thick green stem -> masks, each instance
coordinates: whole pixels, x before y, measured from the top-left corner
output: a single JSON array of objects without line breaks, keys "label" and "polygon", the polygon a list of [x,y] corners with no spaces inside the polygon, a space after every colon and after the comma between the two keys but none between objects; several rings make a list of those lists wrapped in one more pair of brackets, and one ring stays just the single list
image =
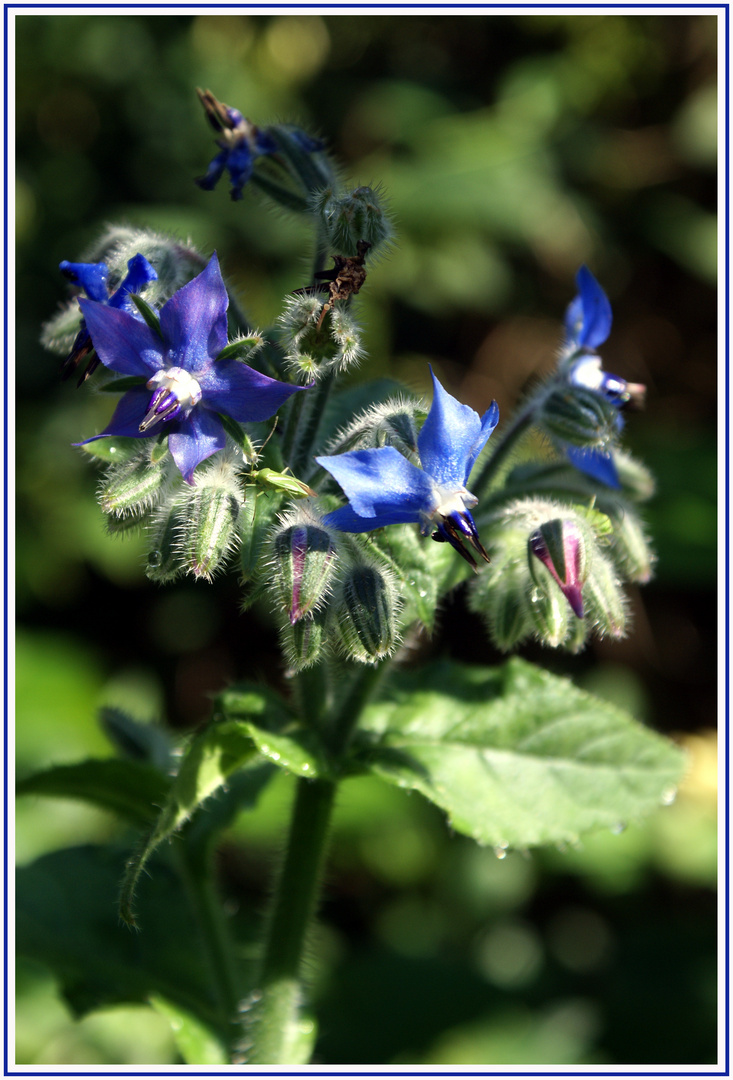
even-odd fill
[{"label": "thick green stem", "polygon": [[332,808],[337,785],[334,781],[300,779],[298,783],[291,825],[291,830],[271,918],[259,986],[260,997],[252,1009],[248,1035],[247,1064],[303,1064],[303,1043],[307,1038],[299,1013],[301,998],[300,974],[308,927],[315,908],[325,854]]},{"label": "thick green stem", "polygon": [[385,658],[373,665],[359,665],[355,672],[347,693],[335,707],[329,721],[328,740],[329,749],[337,759],[342,757],[355,731],[364,708],[374,693],[391,658]]},{"label": "thick green stem", "polygon": [[322,418],[333,383],[333,375],[328,374],[323,376],[315,388],[307,392],[310,398],[308,410],[304,409],[299,418],[289,462],[291,468],[295,475],[307,478],[311,465],[315,466],[310,460]]}]

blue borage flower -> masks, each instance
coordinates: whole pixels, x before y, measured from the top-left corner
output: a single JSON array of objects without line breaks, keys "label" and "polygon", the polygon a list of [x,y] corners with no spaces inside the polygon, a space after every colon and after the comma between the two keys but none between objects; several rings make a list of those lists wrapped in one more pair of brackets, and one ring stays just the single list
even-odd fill
[{"label": "blue borage flower", "polygon": [[[211,125],[222,137],[216,140],[221,152],[210,161],[206,174],[195,181],[203,190],[213,190],[225,171],[229,172],[231,183],[231,198],[236,201],[242,198],[242,189],[252,176],[255,161],[259,157],[277,154],[279,148],[277,142],[270,132],[259,128],[243,116],[241,112],[218,101],[210,91],[196,90]],[[289,135],[304,153],[312,153],[323,149],[322,141],[312,138],[298,128],[289,128]]]},{"label": "blue borage flower", "polygon": [[490,559],[482,545],[470,510],[479,500],[465,488],[473,466],[499,420],[498,406],[494,401],[483,417],[448,394],[431,371],[434,390],[433,403],[417,439],[421,469],[391,446],[351,451],[343,454],[316,458],[317,462],[336,479],[349,500],[349,504],[325,516],[325,524],[345,532],[359,533],[398,523],[418,523],[423,536],[432,533],[433,540],[449,542],[476,570],[476,561],[464,544],[465,540],[486,562]]},{"label": "blue borage flower", "polygon": [[[570,385],[599,393],[619,410],[628,403],[640,406],[643,402],[646,387],[642,384],[632,383],[617,376],[603,371],[601,358],[592,351],[607,340],[612,326],[612,310],[606,294],[587,267],[581,266],[576,277],[578,293],[568,307],[565,316],[566,342],[564,351],[570,362],[566,372]],[[613,457],[608,450],[588,447],[566,446],[567,456],[574,466],[607,486],[619,488],[620,483]],[[618,411],[615,427],[619,433],[623,426],[623,419]]]},{"label": "blue borage flower", "polygon": [[272,416],[291,395],[306,388],[288,385],[265,376],[232,357],[217,359],[227,344],[227,317],[228,297],[215,253],[204,271],[177,291],[160,310],[160,335],[145,322],[127,312],[93,300],[79,301],[94,345],[102,364],[124,376],[142,376],[146,383],[127,391],[122,397],[106,430],[79,445],[107,436],[168,436],[169,449],[186,482],[192,483],[195,467],[225,446],[225,432],[220,413],[242,423],[262,421]]},{"label": "blue borage flower", "polygon": [[[66,278],[83,290],[89,299],[116,309],[121,309],[136,314],[136,310],[129,298],[130,293],[138,293],[146,284],[157,279],[157,272],[144,256],[138,253],[127,262],[128,272],[116,290],[110,295],[107,284],[108,270],[106,263],[74,263],[63,260],[58,266]],[[80,376],[78,385],[85,381],[99,365],[99,358],[92,355],[94,348],[85,321],[82,320],[80,328],[62,368],[62,378],[66,379],[88,358],[87,366]]]}]

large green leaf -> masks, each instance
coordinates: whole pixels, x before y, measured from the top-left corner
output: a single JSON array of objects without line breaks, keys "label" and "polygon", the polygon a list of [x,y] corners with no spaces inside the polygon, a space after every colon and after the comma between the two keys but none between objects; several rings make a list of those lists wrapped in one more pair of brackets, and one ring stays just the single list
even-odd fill
[{"label": "large green leaf", "polygon": [[623,824],[657,807],[680,778],[686,762],[682,751],[614,706],[575,688],[571,683],[517,658],[498,668],[484,669],[443,662],[417,674],[404,673],[394,679],[384,699],[368,707],[355,750],[355,763],[400,787],[417,790],[446,811],[452,826],[482,843],[523,848],[548,843],[575,842],[583,831]]},{"label": "large green leaf", "polygon": [[106,1005],[123,1002],[145,1002],[153,992],[221,1032],[220,1012],[195,917],[179,879],[166,862],[158,861],[139,904],[147,932],[138,935],[119,923],[115,907],[124,852],[111,847],[89,845],[54,852],[17,871],[17,954],[49,966],[59,980],[64,994],[76,1017]]},{"label": "large green leaf", "polygon": [[37,795],[86,801],[119,814],[135,825],[145,826],[155,818],[170,786],[170,780],[154,767],[145,763],[116,759],[87,760],[78,764],[58,766],[20,780],[16,786],[16,795]]}]

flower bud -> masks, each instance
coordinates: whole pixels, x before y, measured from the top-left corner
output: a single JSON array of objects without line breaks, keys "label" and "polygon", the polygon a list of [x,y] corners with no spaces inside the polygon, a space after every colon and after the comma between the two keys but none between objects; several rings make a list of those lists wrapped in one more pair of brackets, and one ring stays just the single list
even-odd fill
[{"label": "flower bud", "polygon": [[330,592],[331,583],[337,562],[337,548],[330,531],[307,518],[294,521],[290,518],[285,518],[281,529],[274,534],[272,541],[272,552],[273,588],[292,626],[322,605]]},{"label": "flower bud", "polygon": [[326,639],[325,634],[326,613],[322,611],[317,611],[293,623],[289,621],[284,624],[281,630],[281,640],[286,657],[293,672],[299,672],[315,664],[321,657]]},{"label": "flower bud", "polygon": [[150,541],[145,572],[149,579],[160,584],[171,582],[183,572],[183,567],[180,550],[180,541],[185,525],[184,501],[177,492],[160,505],[155,513],[150,533]]},{"label": "flower bud", "polygon": [[617,517],[613,516],[613,537],[611,547],[611,552],[617,565],[626,580],[644,584],[650,580],[655,557],[651,549],[641,521],[630,509],[626,509]]},{"label": "flower bud", "polygon": [[468,594],[469,608],[484,620],[493,643],[502,651],[509,651],[532,633],[534,626],[528,608],[528,599],[533,588],[526,557],[526,533],[522,530],[512,530],[510,536],[504,529],[501,543],[492,544],[492,561],[473,582]]},{"label": "flower bud", "polygon": [[573,446],[606,449],[615,439],[617,432],[618,409],[600,394],[582,388],[566,387],[552,390],[543,402],[538,421],[550,436],[562,442]]},{"label": "flower bud", "polygon": [[281,343],[286,355],[286,365],[298,374],[304,382],[319,378],[326,374],[344,371],[362,358],[361,331],[350,312],[341,304],[334,304],[330,310],[330,319],[321,323],[322,314],[329,297],[308,291],[287,297],[285,308],[279,320],[281,331]]},{"label": "flower bud", "polygon": [[238,537],[237,527],[243,501],[243,492],[237,482],[234,470],[218,464],[196,479],[194,490],[188,495],[185,531],[182,543],[182,555],[187,568],[197,577],[211,580],[216,571],[224,567],[237,543]]},{"label": "flower bud", "polygon": [[328,454],[333,455],[357,449],[375,448],[391,444],[405,456],[414,460],[418,454],[417,443],[418,431],[425,417],[425,411],[420,403],[401,397],[396,397],[374,406],[358,416],[328,444]]},{"label": "flower bud", "polygon": [[330,248],[346,256],[357,256],[359,241],[368,243],[372,257],[381,245],[387,244],[394,238],[394,231],[384,196],[379,188],[364,186],[345,194],[338,194],[332,189],[325,189],[317,193],[314,202],[315,208],[324,225]]},{"label": "flower bud", "polygon": [[398,642],[397,614],[399,605],[397,591],[391,578],[379,566],[368,564],[359,564],[351,567],[341,582],[339,592],[332,609],[332,623],[339,646],[347,657],[362,663],[373,663],[393,652]]},{"label": "flower bud", "polygon": [[107,471],[100,485],[99,498],[103,513],[119,518],[131,516],[142,518],[162,497],[172,477],[170,466],[172,460],[167,451],[167,443],[160,444],[152,439],[129,460],[111,466]]},{"label": "flower bud", "polygon": [[628,621],[626,600],[612,563],[606,556],[600,554],[595,556],[584,587],[584,596],[586,604],[586,615],[596,633],[601,637],[607,635],[614,638],[622,638],[626,633]]},{"label": "flower bud", "polygon": [[528,545],[530,571],[540,590],[546,591],[545,573],[539,569],[538,562],[547,571],[557,584],[577,618],[583,618],[582,586],[586,575],[586,561],[585,540],[582,532],[574,520],[557,518],[543,524],[529,536]]}]

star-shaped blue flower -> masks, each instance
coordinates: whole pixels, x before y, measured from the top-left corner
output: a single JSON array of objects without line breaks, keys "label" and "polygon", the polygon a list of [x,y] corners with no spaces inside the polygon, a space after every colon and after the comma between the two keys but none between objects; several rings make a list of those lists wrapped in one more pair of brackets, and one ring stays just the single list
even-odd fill
[{"label": "star-shaped blue flower", "polygon": [[[108,269],[106,263],[74,263],[62,260],[58,268],[72,283],[81,287],[90,299],[114,308],[126,310],[136,314],[136,310],[129,298],[130,293],[138,293],[148,283],[157,279],[157,272],[143,255],[137,254],[127,262],[128,272],[118,288],[110,295],[107,287]],[[81,326],[62,368],[62,379],[68,378],[86,358],[89,362],[80,377],[78,385],[85,381],[99,365],[99,358],[93,355],[93,345],[85,321],[82,320]]]},{"label": "star-shaped blue flower", "polygon": [[[570,385],[597,392],[618,409],[630,402],[639,405],[643,402],[645,387],[641,384],[631,383],[617,376],[603,371],[601,359],[593,351],[607,340],[612,326],[612,310],[606,294],[587,267],[582,266],[575,277],[579,292],[568,307],[565,315],[566,353],[570,359],[567,376]],[[618,473],[611,452],[604,449],[579,447],[567,445],[566,450],[568,458],[574,466],[607,486],[620,488]],[[615,422],[618,432],[624,426],[620,411]]]},{"label": "star-shaped blue flower", "polygon": [[167,435],[169,449],[186,482],[193,483],[193,471],[201,462],[225,447],[225,432],[220,413],[242,423],[262,421],[272,416],[293,393],[305,389],[271,379],[232,357],[217,358],[227,344],[227,317],[228,297],[215,254],[203,272],[176,292],[160,310],[160,335],[145,322],[127,312],[93,300],[80,301],[95,350],[104,365],[124,376],[142,376],[147,382],[128,391],[121,397],[108,428],[85,443],[107,436],[148,436]]},{"label": "star-shaped blue flower", "polygon": [[470,510],[479,500],[465,488],[472,468],[499,420],[498,406],[494,401],[483,417],[448,394],[431,371],[434,392],[432,405],[418,437],[418,449],[422,469],[415,465],[391,446],[353,451],[342,454],[317,458],[318,463],[336,479],[349,500],[349,504],[325,516],[325,523],[341,531],[359,533],[398,523],[418,523],[424,536],[432,533],[433,539],[448,542],[476,569],[473,555],[462,544],[466,540],[482,558],[489,561],[482,545]]}]

